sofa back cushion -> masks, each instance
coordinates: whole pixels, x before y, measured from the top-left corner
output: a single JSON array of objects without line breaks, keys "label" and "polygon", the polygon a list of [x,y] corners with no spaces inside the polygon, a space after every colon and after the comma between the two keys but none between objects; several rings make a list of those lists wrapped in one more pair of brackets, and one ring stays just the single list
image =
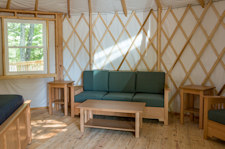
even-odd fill
[{"label": "sofa back cushion", "polygon": [[136,76],[135,72],[122,72],[116,71],[112,71],[110,72],[109,73],[109,92],[122,92],[131,93],[135,92],[135,74]]},{"label": "sofa back cushion", "polygon": [[164,93],[165,77],[165,73],[163,72],[137,72],[136,85],[136,92],[145,93],[159,94],[163,94]]},{"label": "sofa back cushion", "polygon": [[109,74],[108,74],[109,72],[108,71],[94,70],[92,71],[84,71],[83,74],[83,85],[84,91],[106,91],[107,93],[108,89],[108,78]]}]

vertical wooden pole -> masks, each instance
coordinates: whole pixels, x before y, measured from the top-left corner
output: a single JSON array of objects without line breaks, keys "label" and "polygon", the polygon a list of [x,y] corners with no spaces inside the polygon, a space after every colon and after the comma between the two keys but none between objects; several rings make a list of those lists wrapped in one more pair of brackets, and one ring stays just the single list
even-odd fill
[{"label": "vertical wooden pole", "polygon": [[59,80],[63,80],[64,79],[63,76],[63,27],[62,22],[63,24],[63,18],[62,14],[57,14],[56,17],[56,31],[55,29],[56,41],[55,39],[56,43],[56,73],[57,75],[55,79]]},{"label": "vertical wooden pole", "polygon": [[92,31],[93,33],[92,26],[92,9],[91,0],[88,0],[89,10],[89,60],[90,70],[92,70],[92,57],[93,59],[92,50]]},{"label": "vertical wooden pole", "polygon": [[161,15],[162,9],[160,8],[158,8],[157,12],[158,12],[157,27],[157,42],[158,56],[158,60],[157,63],[158,61],[157,66],[158,66],[157,69],[159,71],[161,71]]},{"label": "vertical wooden pole", "polygon": [[49,41],[49,32],[50,34],[49,29],[49,22],[47,19],[46,23],[46,27],[47,39],[47,74],[50,74],[50,60],[49,53],[50,55]]},{"label": "vertical wooden pole", "polygon": [[2,37],[2,66],[3,76],[5,76],[5,39],[4,24],[4,18],[1,18],[1,23],[2,31],[1,29],[2,35],[1,34]]}]

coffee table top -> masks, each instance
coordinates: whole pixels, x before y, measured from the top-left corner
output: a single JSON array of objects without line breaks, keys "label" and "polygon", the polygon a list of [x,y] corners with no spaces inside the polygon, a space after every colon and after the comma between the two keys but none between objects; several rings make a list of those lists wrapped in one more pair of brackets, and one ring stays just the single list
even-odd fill
[{"label": "coffee table top", "polygon": [[99,100],[95,100],[89,99],[84,102],[78,105],[77,108],[82,108],[90,110],[103,111],[111,112],[115,112],[130,113],[143,112],[144,108],[146,104],[147,103],[141,102],[136,102],[118,101],[113,101]]}]

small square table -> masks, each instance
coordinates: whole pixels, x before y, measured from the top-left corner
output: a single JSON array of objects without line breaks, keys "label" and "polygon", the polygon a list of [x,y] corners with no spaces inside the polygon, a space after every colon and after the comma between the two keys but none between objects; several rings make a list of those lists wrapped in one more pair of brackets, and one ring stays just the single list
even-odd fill
[{"label": "small square table", "polygon": [[[48,83],[49,95],[49,114],[52,115],[52,111],[53,111],[52,107],[52,103],[59,105],[59,104],[63,104],[64,106],[64,113],[66,117],[68,114],[68,101],[69,103],[68,95],[68,91],[69,91],[68,87],[69,85],[73,85],[74,81],[68,81],[60,80],[56,80]],[[51,96],[55,94],[56,89],[62,89],[64,90],[63,94],[64,92],[64,99],[55,99],[55,96]]]},{"label": "small square table", "polygon": [[[204,103],[203,96],[206,95],[214,95],[214,91],[215,87],[211,86],[192,85],[187,85],[185,86],[181,86],[180,89],[180,98],[181,102],[180,103],[180,123],[183,124],[184,122],[184,112],[189,112],[191,118],[193,121],[194,113],[199,113],[199,128],[202,129],[203,127],[203,113]],[[200,99],[199,105],[199,109],[195,108],[194,107],[194,99],[193,95],[199,95],[199,101]],[[184,109],[184,94],[189,94],[188,103],[189,103],[188,108]]]}]

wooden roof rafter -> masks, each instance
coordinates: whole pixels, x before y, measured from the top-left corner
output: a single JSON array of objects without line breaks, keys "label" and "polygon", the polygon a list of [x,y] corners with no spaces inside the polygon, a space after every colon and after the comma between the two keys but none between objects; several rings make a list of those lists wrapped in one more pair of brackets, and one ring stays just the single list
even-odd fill
[{"label": "wooden roof rafter", "polygon": [[198,1],[202,7],[203,9],[205,5],[205,1],[203,0],[198,0]]},{"label": "wooden roof rafter", "polygon": [[127,9],[125,0],[121,0],[121,2],[123,10],[125,16],[127,17]]},{"label": "wooden roof rafter", "polygon": [[38,11],[38,5],[39,1],[37,0],[35,0],[35,11]]},{"label": "wooden roof rafter", "polygon": [[155,0],[155,2],[157,6],[158,9],[162,9],[162,6],[160,0]]},{"label": "wooden roof rafter", "polygon": [[70,10],[70,0],[67,0],[67,14],[69,18],[71,17]]},{"label": "wooden roof rafter", "polygon": [[8,0],[7,2],[6,9],[10,9],[11,0]]}]

